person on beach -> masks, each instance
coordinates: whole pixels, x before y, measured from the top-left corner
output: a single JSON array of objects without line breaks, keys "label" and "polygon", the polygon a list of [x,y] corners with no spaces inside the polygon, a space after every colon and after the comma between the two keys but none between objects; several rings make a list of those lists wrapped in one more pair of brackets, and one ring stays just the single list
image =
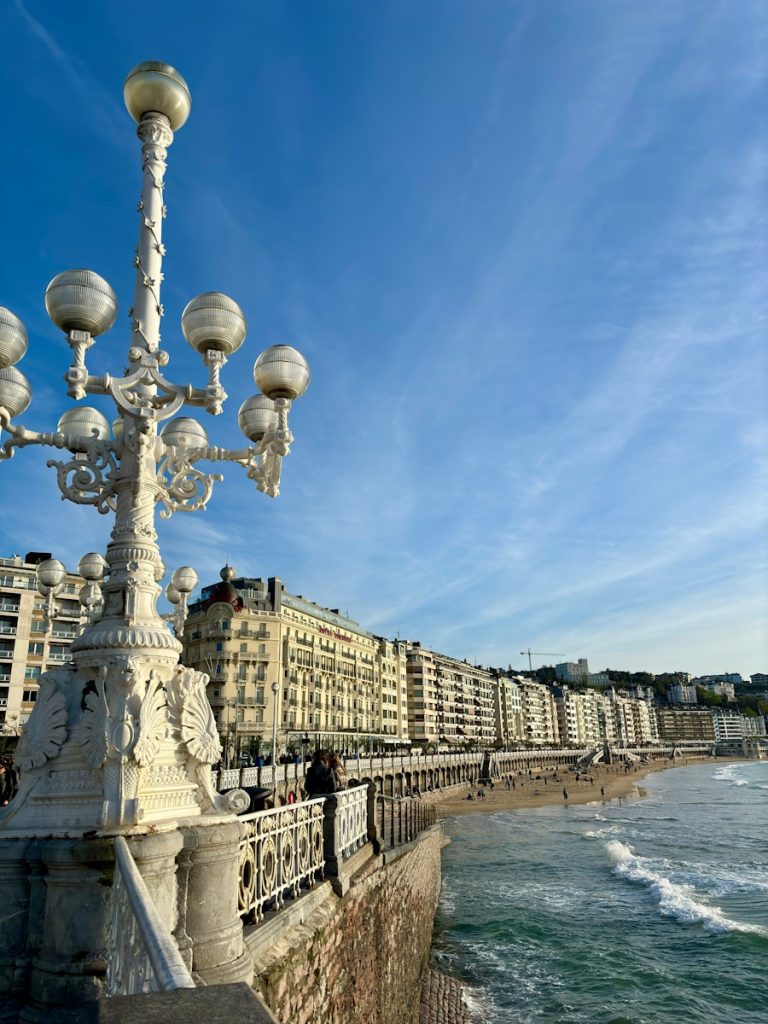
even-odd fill
[{"label": "person on beach", "polygon": [[600,791],[602,800],[603,799],[605,799],[605,791],[604,786],[601,786]]},{"label": "person on beach", "polygon": [[568,798],[568,792],[566,788],[564,787],[562,793],[563,791],[563,797],[565,802],[567,802]]},{"label": "person on beach", "polygon": [[478,790],[478,791],[477,795],[479,799],[485,799],[486,797],[486,792],[485,787],[481,785]]}]

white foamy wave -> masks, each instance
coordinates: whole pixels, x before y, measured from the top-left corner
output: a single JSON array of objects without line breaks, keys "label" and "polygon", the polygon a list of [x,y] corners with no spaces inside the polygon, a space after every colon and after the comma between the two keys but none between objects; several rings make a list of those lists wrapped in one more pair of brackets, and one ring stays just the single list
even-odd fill
[{"label": "white foamy wave", "polygon": [[615,839],[607,844],[607,850],[614,863],[614,873],[619,877],[646,885],[658,899],[660,914],[670,916],[685,924],[701,924],[706,930],[714,933],[739,932],[758,934],[768,937],[768,930],[757,925],[741,923],[730,919],[723,915],[719,908],[710,906],[694,898],[696,894],[692,886],[673,882],[652,867],[653,862],[649,859],[636,855],[630,847]]},{"label": "white foamy wave", "polygon": [[739,775],[737,766],[731,765],[725,765],[716,769],[712,778],[718,781],[726,782],[733,785],[740,786],[749,785],[749,781]]},{"label": "white foamy wave", "polygon": [[620,831],[618,826],[611,825],[604,828],[586,831],[583,835],[587,838],[594,839],[603,839]]}]

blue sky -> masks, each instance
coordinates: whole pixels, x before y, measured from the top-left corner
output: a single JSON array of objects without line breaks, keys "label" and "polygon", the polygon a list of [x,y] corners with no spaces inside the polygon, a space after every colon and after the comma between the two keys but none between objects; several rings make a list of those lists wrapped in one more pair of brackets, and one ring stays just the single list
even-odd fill
[{"label": "blue sky", "polygon": [[[523,648],[589,659],[593,668],[768,671],[766,276],[766,23],[764,5],[750,0],[551,0],[363,3],[343,0],[207,3],[67,3],[18,0],[2,5],[4,244],[0,253],[0,301],[25,319],[31,348],[22,365],[36,392],[24,424],[48,430],[71,401],[62,390],[69,349],[44,313],[44,286],[62,268],[89,266],[112,282],[122,316],[91,352],[92,373],[123,369],[141,155],[121,97],[123,76],[142,59],[161,59],[179,68],[193,91],[193,113],[169,152],[164,346],[172,353],[171,378],[201,383],[204,369],[180,336],[179,316],[188,299],[204,290],[224,290],[244,306],[250,335],[222,375],[230,397],[222,417],[204,419],[213,443],[240,445],[234,414],[250,392],[252,359],[267,345],[285,341],[303,350],[314,370],[310,389],[293,410],[294,451],[283,467],[283,494],[272,503],[231,466],[204,514],[178,515],[159,529],[167,566],[191,562],[208,584],[227,557],[244,575],[280,575],[292,591],[345,611],[369,628],[478,662],[523,667]],[[106,545],[109,522],[97,513],[61,502],[42,450],[27,449],[2,466],[3,553],[49,548],[73,567],[82,552]]]}]

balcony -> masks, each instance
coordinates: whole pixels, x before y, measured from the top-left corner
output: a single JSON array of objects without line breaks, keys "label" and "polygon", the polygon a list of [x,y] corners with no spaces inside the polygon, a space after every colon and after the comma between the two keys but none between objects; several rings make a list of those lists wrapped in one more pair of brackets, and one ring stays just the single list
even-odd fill
[{"label": "balcony", "polygon": [[69,652],[63,652],[59,653],[48,653],[48,662],[64,663],[71,660]]},{"label": "balcony", "polygon": [[269,631],[265,630],[255,630],[241,627],[238,631],[231,634],[233,638],[240,639],[257,639],[264,640],[269,639],[271,635]]},{"label": "balcony", "polygon": [[54,638],[75,639],[78,634],[76,630],[55,629],[54,627],[50,635]]},{"label": "balcony", "polygon": [[20,604],[6,601],[0,601],[0,611],[5,612],[9,612],[18,615],[19,611],[19,605]]},{"label": "balcony", "polygon": [[17,628],[15,625],[11,625],[7,623],[2,623],[0,626],[0,634],[5,635],[15,635],[17,632]]},{"label": "balcony", "polygon": [[0,673],[0,682],[9,682],[10,680],[10,673]]},{"label": "balcony", "polygon": [[259,652],[248,651],[244,652],[239,652],[239,660],[242,662],[269,662],[270,656],[268,652]]}]

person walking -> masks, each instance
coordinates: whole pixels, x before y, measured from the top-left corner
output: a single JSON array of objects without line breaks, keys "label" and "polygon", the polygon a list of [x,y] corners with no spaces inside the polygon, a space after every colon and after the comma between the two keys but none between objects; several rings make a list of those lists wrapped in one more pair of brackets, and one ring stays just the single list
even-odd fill
[{"label": "person walking", "polygon": [[566,788],[564,787],[562,793],[563,791],[563,797],[565,802],[569,801],[568,800],[568,792]]}]

